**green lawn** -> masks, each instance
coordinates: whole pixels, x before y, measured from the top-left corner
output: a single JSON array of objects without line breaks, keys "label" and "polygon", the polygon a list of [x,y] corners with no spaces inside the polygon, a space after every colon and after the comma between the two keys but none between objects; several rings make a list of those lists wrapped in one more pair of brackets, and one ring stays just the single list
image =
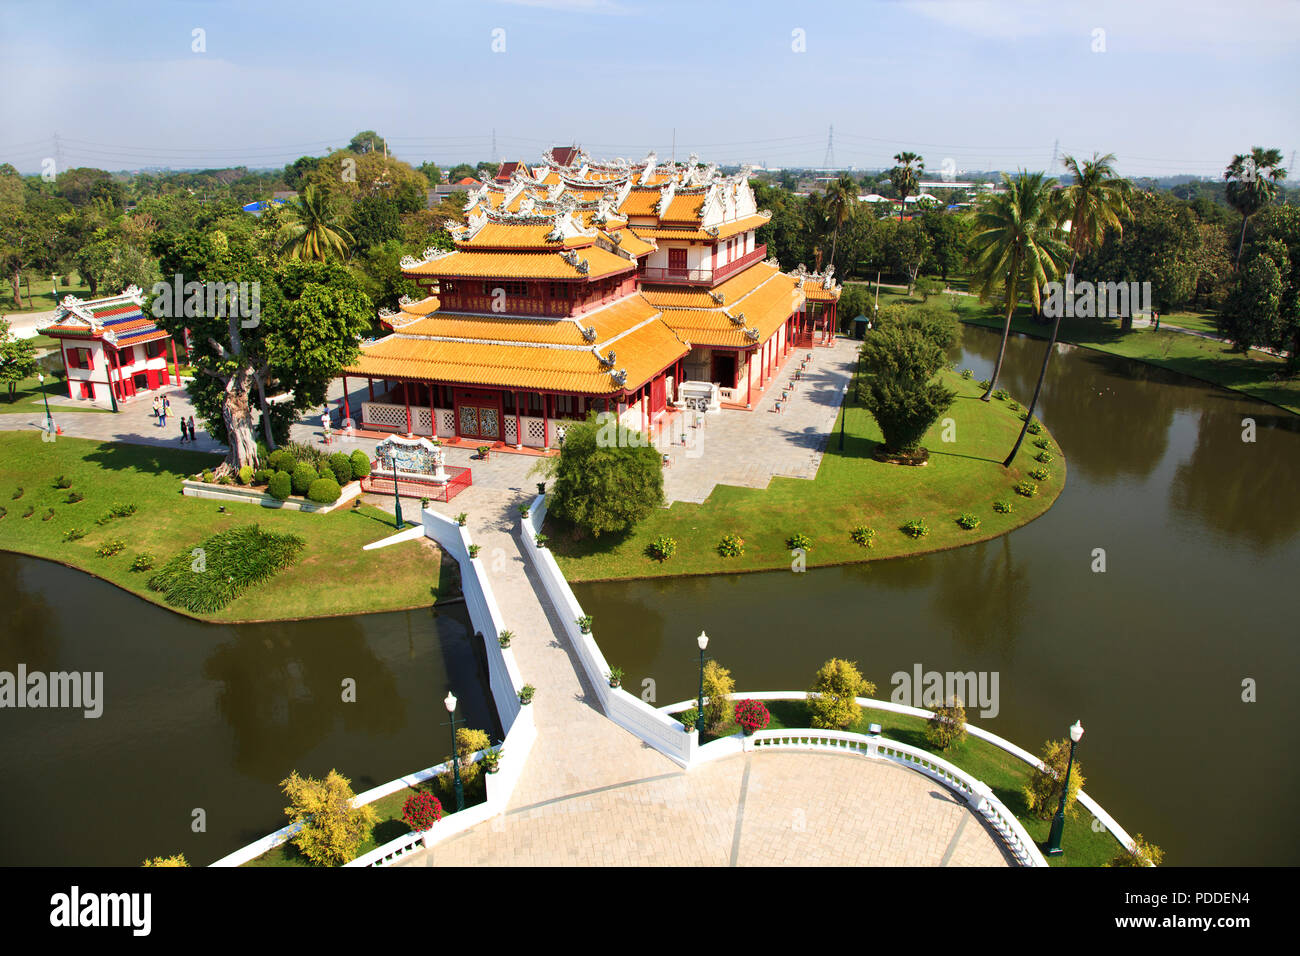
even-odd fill
[{"label": "green lawn", "polygon": [[[67,387],[66,380],[61,373],[54,376],[46,375],[43,385],[34,377],[21,380],[17,384],[11,401],[7,384],[0,388],[0,414],[39,414],[40,419],[44,421],[45,411],[43,394],[51,398],[67,397]],[[105,413],[112,414],[111,409],[102,409],[93,407],[86,403],[84,407],[71,408],[54,404],[50,404],[50,410],[57,424],[60,412],[91,413]]]},{"label": "green lawn", "polygon": [[[366,553],[361,547],[394,532],[392,517],[369,505],[356,512],[346,506],[323,516],[182,496],[181,479],[219,461],[216,456],[185,450],[65,438],[46,444],[39,432],[0,432],[0,504],[7,512],[0,520],[0,549],[51,559],[90,572],[156,604],[163,598],[145,587],[149,572],[132,572],[129,568],[137,553],[151,551],[158,565],[226,527],[255,523],[269,531],[294,533],[306,538],[306,546],[296,564],[262,587],[251,589],[212,615],[186,615],[212,621],[274,620],[365,613],[428,605],[458,591],[458,567],[428,543],[413,541]],[[95,520],[116,503],[137,504],[139,513],[98,526]],[[96,554],[101,544],[118,537],[129,542],[126,550],[110,558]],[[65,542],[65,531],[84,528],[86,536]],[[57,489],[54,481],[62,475],[72,479],[71,489]],[[65,503],[71,490],[86,496],[79,503]],[[49,508],[55,512],[51,520],[41,520]],[[12,498],[19,486],[25,490],[20,498]],[[29,518],[21,517],[31,506],[35,511]]]},{"label": "green lawn", "polygon": [[[1022,423],[1004,401],[980,402],[978,383],[944,370],[943,379],[959,396],[947,414],[956,424],[956,442],[941,442],[942,420],[925,437],[931,460],[923,468],[880,463],[870,456],[882,437],[872,417],[858,404],[848,407],[844,451],[839,450],[838,419],[815,480],[775,477],[766,490],[718,486],[703,504],[679,502],[654,512],[625,537],[576,538],[569,529],[548,517],[547,532],[558,563],[569,581],[579,581],[764,570],[791,567],[792,556],[785,540],[798,532],[811,537],[807,566],[850,563],[951,548],[1001,535],[1044,513],[1064,487],[1066,464],[1050,435],[1028,436],[1010,470],[1000,464],[1013,445]],[[1029,470],[1038,467],[1034,437],[1048,439],[1055,460],[1045,466],[1050,474],[1033,498],[1020,497],[1011,490]],[[645,555],[647,545],[661,534],[677,540],[676,554],[662,564]],[[743,556],[723,558],[716,548],[726,533],[738,533],[746,542]],[[859,524],[875,529],[874,547],[865,548],[850,540],[850,531]],[[898,529],[913,518],[924,518],[931,533],[914,540]],[[954,521],[963,512],[974,513],[982,522],[976,530],[963,530]],[[995,513],[994,501],[1012,501],[1012,514]]]},{"label": "green lawn", "polygon": [[[73,295],[84,299],[90,296],[89,288],[76,273],[71,273],[71,284],[66,286],[59,284],[56,295],[51,295],[52,283],[49,275],[42,277],[31,276],[30,290],[27,280],[28,276],[24,275],[21,290],[23,304],[20,309],[15,303],[11,278],[7,276],[0,283],[0,318],[9,315],[52,310],[56,307],[57,301],[67,295]],[[100,290],[100,294],[112,294]],[[60,275],[60,284],[64,278]]]},{"label": "green lawn", "polygon": [[[417,792],[429,792],[438,798],[443,808],[443,819],[455,811],[454,789],[443,785],[440,778],[436,777],[415,787],[404,788],[369,804],[377,811],[378,819],[369,835],[358,850],[358,857],[410,832],[412,828],[401,818],[405,801]],[[246,867],[311,867],[315,864],[302,854],[292,842],[287,842],[243,864]],[[486,801],[486,776],[480,772],[475,780],[464,787],[465,803],[467,808]]]},{"label": "green lawn", "polygon": [[[880,723],[884,737],[935,753],[988,785],[998,798],[1021,822],[1030,836],[1043,849],[1049,834],[1050,822],[1030,813],[1021,790],[1029,780],[1030,768],[1024,761],[994,745],[968,734],[966,740],[946,751],[937,750],[924,738],[926,719],[886,711],[864,708],[860,719],[847,729],[853,733],[866,734],[871,723]],[[1062,842],[1064,854],[1047,859],[1054,866],[1104,866],[1124,848],[1100,823],[1093,829],[1093,815],[1080,805],[1073,817],[1067,816]],[[768,729],[795,729],[812,727],[806,701],[766,701],[772,719]],[[737,733],[741,729],[733,724],[719,729],[718,734],[705,734],[705,741]]]},{"label": "green lawn", "polygon": [[[1061,341],[1160,366],[1225,388],[1233,389],[1300,415],[1300,376],[1281,378],[1286,374],[1284,360],[1253,350],[1245,354],[1233,351],[1229,345],[1176,331],[1143,329],[1121,332],[1119,319],[1062,318],[1059,336]],[[938,296],[943,303],[953,305],[964,323],[1001,330],[1005,314],[971,296]],[[1180,312],[1161,315],[1162,322],[1216,335],[1212,312]],[[1050,337],[1051,326],[1034,323],[1026,306],[1020,307],[1013,318],[1012,331],[1043,339]],[[881,291],[880,305],[917,301],[900,293]]]}]

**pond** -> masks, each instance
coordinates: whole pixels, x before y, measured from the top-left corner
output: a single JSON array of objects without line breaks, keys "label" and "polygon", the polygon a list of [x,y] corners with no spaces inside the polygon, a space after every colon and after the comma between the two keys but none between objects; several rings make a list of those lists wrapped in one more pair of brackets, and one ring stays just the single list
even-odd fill
[{"label": "pond", "polygon": [[[245,625],[208,625],[168,612],[86,574],[47,562],[0,552],[0,599],[4,608],[0,670],[103,672],[103,715],[92,719],[73,709],[0,709],[0,865],[138,865],[146,857],[184,852],[191,865],[205,865],[284,825],[285,800],[277,784],[292,772],[321,777],[336,767],[358,792],[439,762],[450,752],[450,731],[442,699],[451,688],[462,702],[456,715],[500,738],[484,666],[463,606],[351,617]],[[343,701],[346,679],[355,681],[355,702]],[[195,810],[203,811],[205,832],[192,830]]]},{"label": "pond", "polygon": [[[1172,865],[1295,864],[1300,861],[1300,823],[1290,811],[1300,779],[1300,760],[1289,736],[1300,718],[1300,664],[1295,591],[1300,564],[1300,418],[1268,405],[1153,367],[1084,349],[1058,347],[1038,411],[1069,463],[1066,489],[1048,514],[1001,539],[928,556],[819,570],[581,585],[573,588],[588,615],[620,625],[596,630],[607,660],[625,670],[624,686],[636,693],[651,679],[658,704],[695,697],[697,683],[695,635],[708,631],[710,655],[732,671],[738,690],[805,690],[819,664],[833,655],[856,660],[886,698],[898,672],[984,672],[998,674],[998,713],[983,720],[968,707],[971,719],[1035,752],[1079,718],[1087,731],[1077,751],[1090,793],[1128,829],[1161,845]],[[1012,337],[1001,383],[1024,405],[1032,395],[1045,342]],[[968,327],[953,358],[981,379],[991,375],[998,334]],[[1243,702],[1243,682],[1256,682],[1257,702]],[[1245,418],[1255,422],[1255,442],[1242,441]],[[1105,572],[1094,572],[1095,549],[1105,549]]]}]

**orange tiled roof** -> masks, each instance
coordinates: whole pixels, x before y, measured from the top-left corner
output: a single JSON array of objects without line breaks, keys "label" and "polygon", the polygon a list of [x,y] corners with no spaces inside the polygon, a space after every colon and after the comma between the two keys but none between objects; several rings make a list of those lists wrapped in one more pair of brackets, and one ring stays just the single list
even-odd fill
[{"label": "orange tiled roof", "polygon": [[643,239],[627,228],[613,230],[620,237],[618,244],[619,248],[635,256],[639,257],[655,250],[655,245]]},{"label": "orange tiled roof", "polygon": [[777,267],[764,262],[756,262],[719,284],[710,291],[722,297],[722,303],[717,302],[706,288],[659,284],[646,284],[641,287],[642,294],[650,301],[660,307],[683,308],[718,308],[728,305],[777,273]]},{"label": "orange tiled roof", "polygon": [[575,252],[578,262],[587,262],[588,270],[585,274],[575,265],[570,264],[559,252],[507,252],[460,250],[403,269],[404,274],[413,277],[471,277],[529,279],[592,279],[634,270],[636,263],[608,251],[592,246]]},{"label": "orange tiled roof", "polygon": [[655,216],[657,205],[661,197],[661,193],[659,189],[632,188],[623,202],[619,207],[619,212],[626,216]]},{"label": "orange tiled roof", "polygon": [[716,232],[700,229],[685,229],[672,226],[646,226],[633,224],[629,227],[637,231],[640,236],[665,239],[696,240],[708,242],[728,238],[737,234],[761,227],[769,221],[770,216],[755,214],[719,225]]},{"label": "orange tiled roof", "polygon": [[[747,287],[734,286],[735,297],[725,297],[726,306],[720,306],[705,292],[702,296],[667,295],[643,289],[642,296],[662,310],[662,319],[683,339],[695,345],[738,348],[755,346],[766,340],[799,306],[803,299],[796,287],[798,281],[770,266],[758,265],[748,268],[744,273],[756,273],[760,281]],[[757,338],[746,335],[745,329],[757,330]],[[744,325],[736,324],[733,317],[744,316]],[[666,301],[680,304],[665,306]],[[754,275],[746,280],[752,283]]]},{"label": "orange tiled roof", "polygon": [[660,222],[699,222],[706,197],[706,193],[680,193],[674,195],[667,208],[660,217]]},{"label": "orange tiled roof", "polygon": [[595,240],[595,236],[574,236],[566,239],[553,241],[547,238],[554,229],[554,225],[487,222],[470,239],[455,243],[461,249],[546,249],[577,248],[591,245]]}]

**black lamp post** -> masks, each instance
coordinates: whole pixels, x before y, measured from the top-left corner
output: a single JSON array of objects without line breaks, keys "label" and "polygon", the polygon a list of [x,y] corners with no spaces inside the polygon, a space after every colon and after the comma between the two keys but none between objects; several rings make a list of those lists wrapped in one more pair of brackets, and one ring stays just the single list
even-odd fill
[{"label": "black lamp post", "polygon": [[450,690],[444,702],[450,717],[452,751],[451,760],[453,765],[457,810],[462,812],[465,807],[463,788],[459,771],[459,764],[456,744],[455,729],[456,724],[455,711],[457,699]]},{"label": "black lamp post", "polygon": [[398,486],[398,477],[396,465],[396,456],[392,455],[390,459],[392,466],[392,470],[394,485],[395,517],[395,526],[399,531],[404,525],[400,503],[400,498]]},{"label": "black lamp post", "polygon": [[1052,823],[1046,853],[1050,856],[1062,855],[1061,843],[1065,819],[1065,809],[1075,749],[1084,732],[1081,722],[1076,720],[1075,724],[1070,727],[1071,747],[1064,781],[1062,787],[1062,791],[1057,811]]},{"label": "black lamp post", "polygon": [[47,418],[46,430],[49,435],[54,435],[55,429],[48,402],[48,395],[44,387],[44,375],[38,372],[38,382],[41,386]]},{"label": "black lamp post", "polygon": [[699,663],[700,670],[699,689],[697,704],[697,715],[695,727],[698,734],[702,735],[704,730],[703,699],[705,652],[708,642],[707,634],[702,631],[697,640],[700,652]]}]

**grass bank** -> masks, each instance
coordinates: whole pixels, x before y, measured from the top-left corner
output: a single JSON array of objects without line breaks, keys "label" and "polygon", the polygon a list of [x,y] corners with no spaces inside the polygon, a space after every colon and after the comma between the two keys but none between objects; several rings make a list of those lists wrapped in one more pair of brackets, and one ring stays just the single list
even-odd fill
[{"label": "grass bank", "polygon": [[[1247,353],[1234,352],[1229,344],[1167,329],[1153,330],[1145,328],[1122,332],[1119,319],[1062,318],[1059,336],[1060,341],[1166,368],[1218,386],[1239,392],[1300,415],[1300,376],[1285,377],[1285,360],[1254,350]],[[933,297],[953,306],[964,323],[1001,331],[1005,314],[971,296],[944,295]],[[1201,312],[1162,313],[1161,323],[1217,335],[1212,313]],[[1011,331],[1041,339],[1050,338],[1051,327],[1034,322],[1027,307],[1021,307],[1013,318]],[[904,294],[881,290],[880,305],[915,301]]]},{"label": "grass bank", "polygon": [[[131,571],[131,563],[141,551],[153,554],[157,568],[174,555],[227,528],[255,523],[267,531],[296,533],[307,540],[298,562],[264,585],[249,589],[221,610],[208,615],[185,614],[203,620],[227,622],[288,619],[377,612],[432,604],[436,599],[458,593],[458,567],[433,545],[417,540],[366,553],[361,547],[394,532],[392,518],[374,507],[342,508],[323,516],[182,496],[181,479],[216,462],[216,456],[195,451],[65,438],[46,444],[38,432],[0,432],[0,504],[7,512],[0,520],[0,549],[50,559],[96,575],[148,601],[165,606],[161,595],[146,588],[151,571]],[[99,525],[95,521],[116,504],[136,504],[137,513]],[[117,538],[126,542],[125,550],[108,558],[97,553],[101,546]],[[85,530],[84,538],[64,540],[69,529]],[[72,480],[69,489],[54,486],[60,475]],[[85,496],[80,502],[67,503],[71,492]]]},{"label": "grass bank", "polygon": [[[934,753],[987,784],[997,797],[1021,822],[1030,836],[1042,850],[1049,836],[1050,822],[1031,813],[1022,793],[1032,771],[1025,762],[998,747],[968,734],[966,740],[942,752],[925,740],[926,719],[863,707],[861,718],[847,730],[865,735],[871,723],[880,723],[883,737]],[[1077,805],[1074,817],[1067,816],[1062,841],[1063,855],[1047,858],[1051,866],[1104,866],[1124,849],[1122,845],[1081,805]],[[811,728],[809,710],[806,701],[766,701],[772,719],[768,729]],[[739,726],[729,725],[713,735],[706,735],[705,741],[740,732]]]},{"label": "grass bank", "polygon": [[[806,566],[813,567],[911,555],[952,548],[1005,534],[1045,513],[1063,489],[1066,475],[1064,458],[1045,428],[1039,436],[1028,436],[1010,469],[1001,466],[1023,423],[1006,401],[981,402],[979,384],[946,370],[941,377],[959,395],[946,417],[955,423],[955,441],[943,442],[943,419],[930,430],[924,442],[931,455],[923,468],[886,464],[871,458],[882,437],[873,417],[857,403],[846,407],[844,450],[839,450],[839,418],[830,437],[815,480],[775,477],[765,490],[719,485],[703,504],[676,502],[670,508],[657,510],[627,535],[577,539],[567,527],[548,517],[546,530],[559,565],[570,582],[767,570],[791,567],[792,555],[786,539],[798,533],[810,537]],[[1046,467],[1050,478],[1039,482],[1036,497],[1022,497],[1012,490],[1033,468]],[[647,556],[647,545],[662,534],[677,542],[675,555],[662,563]],[[716,548],[725,534],[738,534],[744,541],[744,554],[723,558]],[[872,548],[853,542],[849,533],[860,524],[875,530]],[[924,519],[930,533],[916,539],[899,530],[911,519]],[[1036,461],[1035,437],[1047,440],[1053,460],[1043,465]],[[975,530],[961,529],[955,519],[964,512],[974,514],[981,522]],[[993,510],[994,501],[1010,501],[1013,511],[1004,515]]]}]

